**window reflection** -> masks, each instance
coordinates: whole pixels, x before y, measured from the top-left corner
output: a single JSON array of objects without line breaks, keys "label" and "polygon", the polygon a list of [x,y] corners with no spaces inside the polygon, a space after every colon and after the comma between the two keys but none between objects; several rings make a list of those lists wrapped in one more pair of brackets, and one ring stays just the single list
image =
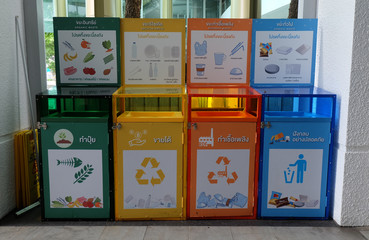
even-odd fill
[{"label": "window reflection", "polygon": [[68,0],[67,7],[68,17],[85,17],[86,15],[86,7],[85,0]]}]

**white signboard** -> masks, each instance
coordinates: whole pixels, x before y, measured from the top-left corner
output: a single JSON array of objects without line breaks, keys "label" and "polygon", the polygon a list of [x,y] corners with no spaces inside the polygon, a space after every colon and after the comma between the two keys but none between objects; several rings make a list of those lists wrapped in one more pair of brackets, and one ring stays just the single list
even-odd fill
[{"label": "white signboard", "polygon": [[247,68],[247,61],[248,57],[247,53],[248,45],[248,31],[229,31],[225,32],[219,31],[197,31],[193,30],[191,34],[191,83],[240,83],[245,84],[248,75]]},{"label": "white signboard", "polygon": [[177,85],[181,84],[182,70],[182,32],[124,32],[125,60],[125,84],[130,85],[134,84],[157,85],[161,85],[165,84],[172,85]]},{"label": "white signboard", "polygon": [[123,168],[124,204],[123,202],[124,209],[139,209],[176,208],[177,184],[177,150],[123,150]]},{"label": "white signboard", "polygon": [[255,71],[254,84],[273,84],[287,83],[297,84],[310,84],[311,80],[313,33],[313,31],[296,31],[292,32],[264,31],[257,31],[255,38],[255,48],[253,49],[255,57]]},{"label": "white signboard", "polygon": [[197,172],[196,176],[197,180],[196,193],[197,204],[196,209],[208,209],[231,208],[247,208],[249,179],[249,163],[250,149],[232,149],[217,150],[197,150]]},{"label": "white signboard", "polygon": [[78,208],[102,208],[103,200],[103,179],[102,156],[102,150],[69,150],[61,149],[59,150],[48,150],[49,179],[50,195],[50,207],[53,208],[73,207]]},{"label": "white signboard", "polygon": [[[270,149],[269,153],[268,186],[268,200],[269,198],[268,208],[278,208],[273,202],[273,199],[287,198],[294,202],[297,207],[302,208],[319,209],[321,202],[320,196],[321,194],[321,182],[323,158],[323,149]],[[285,206],[279,206],[282,207],[291,207],[286,204]]]}]

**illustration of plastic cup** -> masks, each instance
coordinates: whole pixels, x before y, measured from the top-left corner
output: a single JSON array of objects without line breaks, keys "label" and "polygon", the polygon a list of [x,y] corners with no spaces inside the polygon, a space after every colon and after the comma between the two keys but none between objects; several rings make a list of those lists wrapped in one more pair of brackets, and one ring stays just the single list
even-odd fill
[{"label": "illustration of plastic cup", "polygon": [[226,56],[224,53],[221,53],[217,52],[219,53],[214,53],[215,65],[223,65],[224,60],[225,62]]},{"label": "illustration of plastic cup", "polygon": [[205,64],[196,64],[197,77],[198,76],[204,76],[205,68]]}]

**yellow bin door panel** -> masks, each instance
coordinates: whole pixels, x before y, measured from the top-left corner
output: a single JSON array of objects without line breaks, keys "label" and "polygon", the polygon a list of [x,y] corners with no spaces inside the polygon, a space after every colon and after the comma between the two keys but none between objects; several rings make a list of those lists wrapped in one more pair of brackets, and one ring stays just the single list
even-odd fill
[{"label": "yellow bin door panel", "polygon": [[117,151],[115,162],[116,219],[148,219],[171,218],[179,218],[183,216],[183,208],[182,204],[183,190],[183,123],[123,123],[121,129],[116,130],[116,146],[115,151]]}]

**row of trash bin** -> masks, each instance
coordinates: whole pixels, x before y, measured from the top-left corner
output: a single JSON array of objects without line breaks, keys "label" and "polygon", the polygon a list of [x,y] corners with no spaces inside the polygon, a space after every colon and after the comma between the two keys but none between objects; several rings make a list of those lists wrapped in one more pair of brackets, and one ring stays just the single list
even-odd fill
[{"label": "row of trash bin", "polygon": [[39,126],[41,134],[39,142],[43,219],[113,219],[117,220],[144,219],[176,220],[190,218],[216,218],[220,219],[239,218],[282,218],[286,217],[327,219],[329,215],[331,162],[335,109],[335,95],[315,87],[283,88],[220,87],[202,87],[177,87],[135,87],[105,88],[61,87],[36,95]]}]

